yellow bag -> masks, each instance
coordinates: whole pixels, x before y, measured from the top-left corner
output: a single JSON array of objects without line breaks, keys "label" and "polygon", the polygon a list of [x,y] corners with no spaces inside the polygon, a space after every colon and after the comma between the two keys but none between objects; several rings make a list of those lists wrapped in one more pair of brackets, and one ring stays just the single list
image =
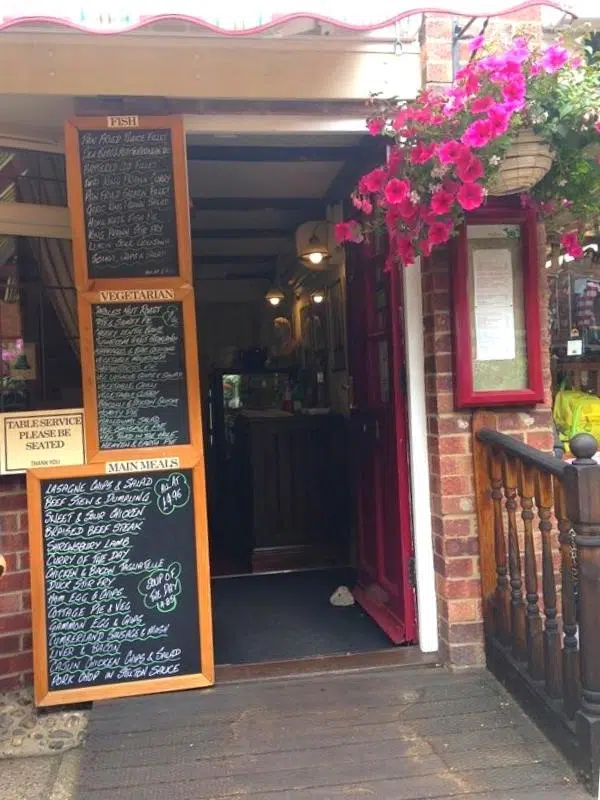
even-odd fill
[{"label": "yellow bag", "polygon": [[579,433],[588,433],[592,435],[600,442],[600,397],[593,395],[588,395],[575,404],[573,410],[572,423],[569,432],[569,439]]},{"label": "yellow bag", "polygon": [[553,411],[554,422],[561,440],[566,444],[565,451],[568,451],[568,442],[578,433],[590,433],[600,443],[600,397],[576,390],[568,390],[563,387],[558,392],[555,399]]},{"label": "yellow bag", "polygon": [[571,438],[569,434],[573,426],[573,417],[575,408],[584,400],[591,398],[588,394],[579,390],[566,389],[564,382],[556,395],[554,403],[553,412],[554,423],[562,440],[567,441]]}]

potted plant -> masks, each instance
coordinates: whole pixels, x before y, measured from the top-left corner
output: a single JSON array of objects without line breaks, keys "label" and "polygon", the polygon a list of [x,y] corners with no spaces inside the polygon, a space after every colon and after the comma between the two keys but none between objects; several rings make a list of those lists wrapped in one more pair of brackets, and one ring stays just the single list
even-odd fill
[{"label": "potted plant", "polygon": [[534,207],[553,232],[557,233],[565,252],[578,258],[584,233],[600,219],[600,171],[598,147],[600,143],[600,58],[584,50],[567,49],[562,41],[537,48],[525,37],[514,38],[507,47],[486,43],[481,35],[471,41],[471,58],[445,93],[424,89],[413,102],[373,99],[367,126],[371,134],[389,139],[388,162],[363,176],[351,198],[362,219],[342,222],[336,228],[337,240],[358,242],[383,227],[389,235],[391,261],[410,265],[418,255],[429,255],[433,247],[447,243],[468,212],[481,207],[491,195],[521,194],[521,202]]}]

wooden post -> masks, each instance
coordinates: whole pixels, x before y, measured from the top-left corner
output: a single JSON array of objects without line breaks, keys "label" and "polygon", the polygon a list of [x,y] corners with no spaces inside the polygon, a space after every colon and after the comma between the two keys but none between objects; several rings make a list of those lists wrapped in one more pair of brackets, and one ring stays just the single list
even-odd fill
[{"label": "wooden post", "polygon": [[594,437],[588,434],[578,434],[571,442],[571,449],[576,459],[565,470],[565,483],[567,507],[567,515],[574,529],[578,561],[579,583],[579,635],[581,666],[581,707],[576,716],[577,734],[592,773],[592,784],[597,783],[600,763],[600,638],[598,634],[600,627],[600,465],[592,459],[599,447]]}]

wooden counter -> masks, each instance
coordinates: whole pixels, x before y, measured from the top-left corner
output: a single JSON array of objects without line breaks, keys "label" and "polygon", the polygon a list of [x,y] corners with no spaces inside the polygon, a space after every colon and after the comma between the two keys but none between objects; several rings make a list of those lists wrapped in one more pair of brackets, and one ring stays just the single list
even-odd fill
[{"label": "wooden counter", "polygon": [[253,571],[302,568],[349,563],[349,499],[346,442],[346,421],[341,415],[241,414],[236,423],[232,464],[234,472],[235,502],[239,502],[239,542],[250,556]]}]

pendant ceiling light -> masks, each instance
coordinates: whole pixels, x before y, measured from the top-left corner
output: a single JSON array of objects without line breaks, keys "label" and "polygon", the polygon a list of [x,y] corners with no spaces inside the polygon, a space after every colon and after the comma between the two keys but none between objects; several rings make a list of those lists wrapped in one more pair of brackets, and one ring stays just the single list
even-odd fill
[{"label": "pendant ceiling light", "polygon": [[331,225],[326,221],[312,221],[301,224],[296,232],[296,247],[298,256],[307,268],[314,271],[321,271],[325,269],[330,256],[330,243]]}]

